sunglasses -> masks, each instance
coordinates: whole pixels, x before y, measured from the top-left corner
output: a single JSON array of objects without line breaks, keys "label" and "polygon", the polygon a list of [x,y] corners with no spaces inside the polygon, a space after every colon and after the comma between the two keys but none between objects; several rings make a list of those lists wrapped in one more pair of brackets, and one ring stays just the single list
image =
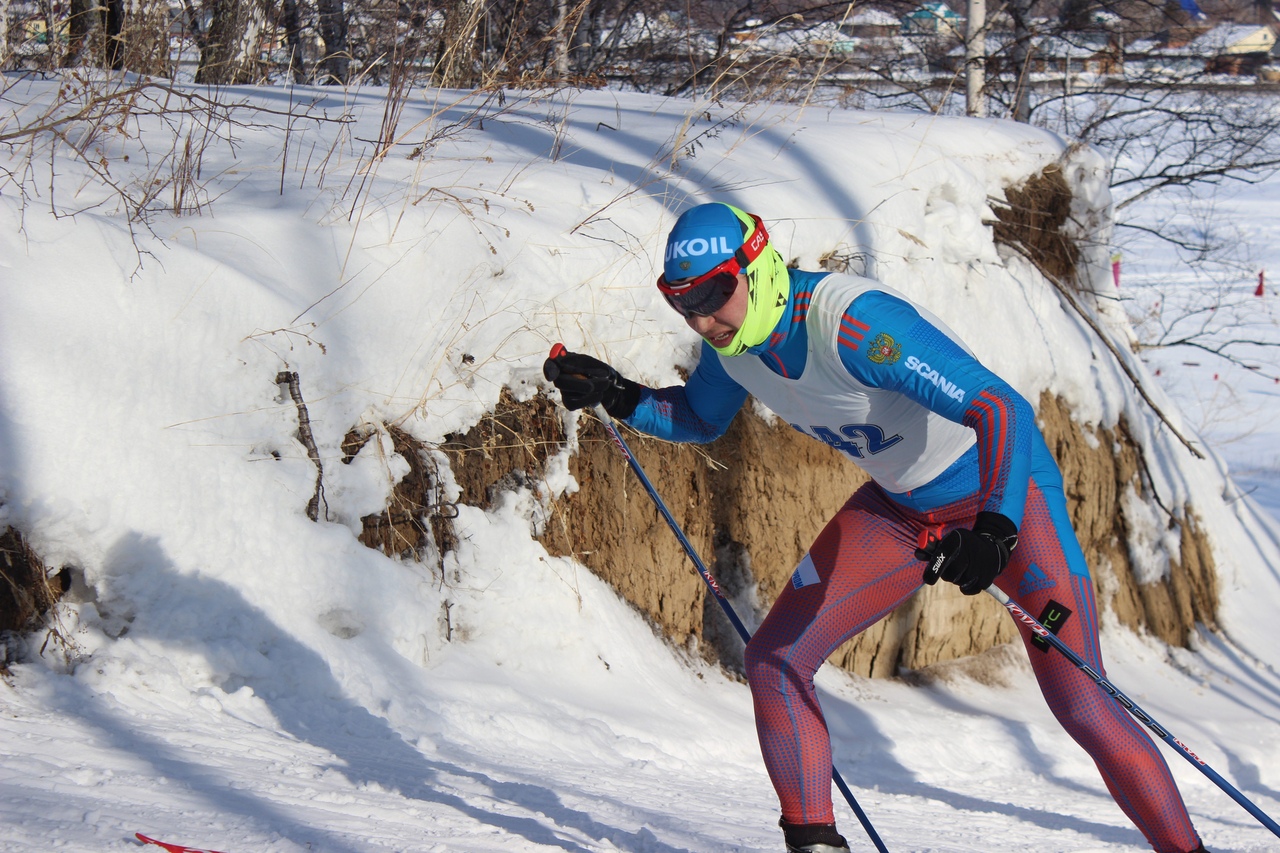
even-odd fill
[{"label": "sunglasses", "polygon": [[668,304],[683,317],[698,316],[709,316],[717,312],[730,300],[738,285],[737,275],[759,256],[768,243],[768,235],[760,218],[752,214],[755,225],[755,229],[746,243],[735,251],[734,255],[705,273],[691,279],[673,284],[667,281],[664,274],[658,278],[657,285]]}]

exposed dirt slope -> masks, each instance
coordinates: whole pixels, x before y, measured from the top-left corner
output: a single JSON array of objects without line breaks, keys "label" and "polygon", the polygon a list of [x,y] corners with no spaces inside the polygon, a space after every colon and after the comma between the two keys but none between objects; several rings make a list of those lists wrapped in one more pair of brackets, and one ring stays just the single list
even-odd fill
[{"label": "exposed dirt slope", "polygon": [[[838,453],[782,425],[770,426],[747,408],[724,438],[706,447],[677,446],[631,433],[628,443],[688,537],[740,608],[747,600],[740,595],[754,587],[762,610],[774,599],[822,525],[866,478],[859,469]],[[1123,427],[1086,436],[1060,401],[1046,395],[1038,405],[1042,429],[1063,470],[1072,518],[1093,571],[1102,607],[1113,611],[1124,624],[1149,631],[1171,644],[1185,644],[1196,621],[1212,625],[1217,604],[1215,574],[1208,543],[1189,506],[1165,515],[1172,529],[1180,528],[1181,554],[1162,581],[1138,583],[1131,564],[1124,492],[1131,487],[1142,502],[1156,502],[1146,486],[1140,452]],[[556,502],[541,540],[552,553],[576,556],[680,645],[697,638],[704,653],[736,669],[734,643],[723,641],[729,630],[674,536],[601,427],[591,416],[583,416],[579,452],[570,463],[581,490]],[[968,599],[946,584],[925,590],[837,652],[832,661],[860,674],[883,677],[982,652],[1015,636],[1011,622],[995,602],[983,596]],[[544,397],[523,404],[505,398],[490,419],[444,445],[465,502],[487,507],[498,489],[537,482],[543,461],[565,441],[561,420]],[[421,497],[399,499],[422,506],[430,501]],[[413,488],[423,488],[416,478],[406,478]]]}]

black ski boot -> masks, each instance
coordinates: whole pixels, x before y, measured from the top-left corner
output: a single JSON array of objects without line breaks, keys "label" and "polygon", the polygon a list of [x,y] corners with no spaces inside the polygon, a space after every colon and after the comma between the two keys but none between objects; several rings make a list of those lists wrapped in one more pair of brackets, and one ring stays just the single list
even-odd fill
[{"label": "black ski boot", "polygon": [[850,853],[846,839],[837,832],[835,824],[808,824],[792,825],[780,819],[779,825],[783,827],[787,853]]}]

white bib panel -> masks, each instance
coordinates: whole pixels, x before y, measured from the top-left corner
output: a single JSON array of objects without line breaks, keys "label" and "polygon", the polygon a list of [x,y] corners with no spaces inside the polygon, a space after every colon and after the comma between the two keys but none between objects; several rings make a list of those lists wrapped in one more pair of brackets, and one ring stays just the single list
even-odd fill
[{"label": "white bib panel", "polygon": [[[770,410],[801,431],[844,452],[889,493],[903,493],[930,483],[976,442],[975,433],[968,427],[952,422],[899,393],[867,386],[851,376],[840,360],[838,341],[842,315],[856,297],[868,291],[881,291],[911,303],[922,316],[967,351],[962,342],[938,318],[883,284],[861,277],[833,274],[822,279],[814,290],[807,318],[808,352],[803,374],[798,378],[781,378],[755,356],[718,357],[726,372]],[[908,369],[895,358],[872,368],[887,371]],[[871,340],[861,342],[860,353],[868,350]],[[877,334],[873,327],[867,337]]]}]

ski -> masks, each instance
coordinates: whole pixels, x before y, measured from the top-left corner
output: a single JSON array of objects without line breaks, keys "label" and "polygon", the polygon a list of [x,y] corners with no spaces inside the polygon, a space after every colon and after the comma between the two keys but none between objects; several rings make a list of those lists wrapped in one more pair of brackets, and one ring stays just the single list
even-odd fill
[{"label": "ski", "polygon": [[195,848],[176,844],[168,843],[149,837],[139,832],[135,834],[136,838],[143,843],[157,846],[171,853],[220,853],[217,851],[201,848]]}]

